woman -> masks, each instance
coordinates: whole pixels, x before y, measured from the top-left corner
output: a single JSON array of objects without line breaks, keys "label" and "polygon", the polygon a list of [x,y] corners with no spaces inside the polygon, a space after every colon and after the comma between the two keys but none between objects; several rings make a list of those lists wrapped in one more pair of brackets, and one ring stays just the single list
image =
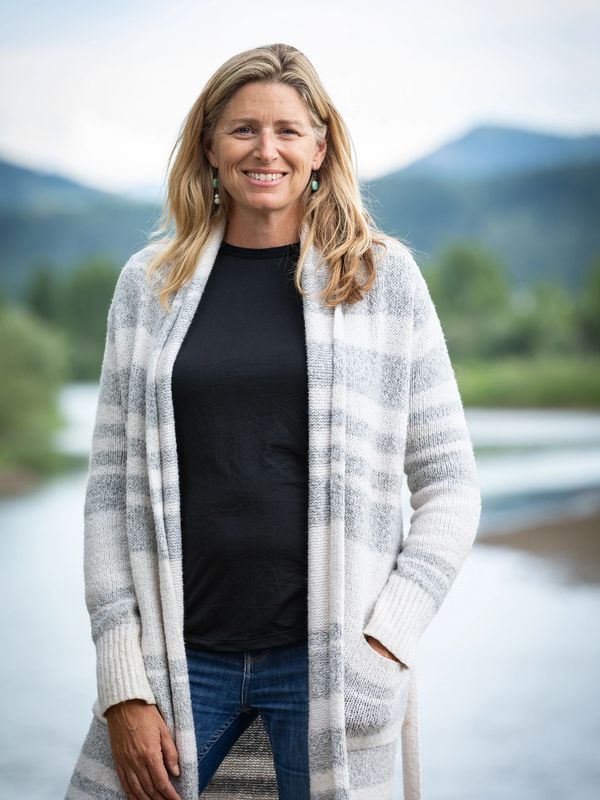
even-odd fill
[{"label": "woman", "polygon": [[[402,743],[405,798],[420,798],[416,708],[415,658],[418,641],[443,601],[474,540],[479,523],[480,495],[472,446],[442,329],[420,270],[406,245],[378,231],[361,201],[347,129],[309,61],[294,47],[278,44],[245,51],[228,60],[209,80],[187,117],[169,178],[167,214],[159,235],[174,221],[174,232],[134,254],[122,270],[110,308],[85,507],[86,598],[97,655],[98,692],[91,724],[65,797],[194,798],[348,798],[379,800],[392,797],[396,745]],[[405,473],[411,494],[410,530],[404,537],[399,491]]]}]

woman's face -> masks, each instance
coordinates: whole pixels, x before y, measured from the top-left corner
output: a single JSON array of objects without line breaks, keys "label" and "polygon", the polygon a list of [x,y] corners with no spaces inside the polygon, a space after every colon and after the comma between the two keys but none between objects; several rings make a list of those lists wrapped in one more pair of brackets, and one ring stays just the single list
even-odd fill
[{"label": "woman's face", "polygon": [[[221,189],[229,192],[234,208],[238,205],[248,210],[267,211],[299,210],[301,206],[300,198],[307,188],[313,171],[320,167],[326,152],[326,142],[318,144],[308,111],[296,90],[283,83],[252,82],[244,85],[235,94],[218,119],[213,140],[204,150],[212,165],[218,168]],[[263,179],[250,176],[249,172],[279,174]]]}]

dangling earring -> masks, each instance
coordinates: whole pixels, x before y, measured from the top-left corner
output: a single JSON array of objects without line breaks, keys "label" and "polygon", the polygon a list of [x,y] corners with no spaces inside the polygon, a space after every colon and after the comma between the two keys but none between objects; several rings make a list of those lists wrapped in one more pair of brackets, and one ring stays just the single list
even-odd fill
[{"label": "dangling earring", "polygon": [[313,178],[311,182],[311,188],[312,192],[316,192],[319,187],[318,175],[318,171],[313,171]]},{"label": "dangling earring", "polygon": [[219,168],[215,167],[215,172],[213,176],[212,184],[214,189],[216,190],[213,197],[213,203],[218,206],[220,203],[220,199],[218,191],[220,185],[220,181],[218,175],[218,169]]}]

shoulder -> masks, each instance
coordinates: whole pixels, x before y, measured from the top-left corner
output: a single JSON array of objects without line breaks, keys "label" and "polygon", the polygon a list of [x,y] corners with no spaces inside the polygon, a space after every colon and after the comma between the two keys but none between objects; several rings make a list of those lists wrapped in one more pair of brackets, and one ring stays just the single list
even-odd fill
[{"label": "shoulder", "polygon": [[411,317],[415,328],[420,329],[431,324],[437,326],[441,325],[437,311],[425,276],[411,249],[407,245],[395,239],[383,264],[387,271],[386,288],[387,295],[396,310]]},{"label": "shoulder", "polygon": [[385,247],[379,244],[374,245],[374,249],[377,266],[391,280],[414,280],[420,272],[420,268],[417,263],[411,249],[407,244],[392,236],[386,236],[385,241]]},{"label": "shoulder", "polygon": [[148,266],[152,258],[161,250],[162,246],[157,243],[152,243],[133,253],[121,269],[118,281],[122,285],[129,288],[143,282],[146,277]]},{"label": "shoulder", "polygon": [[132,254],[121,269],[118,276],[111,305],[111,313],[124,324],[131,324],[143,302],[144,298],[151,292],[151,286],[148,280],[148,266],[151,260],[161,249],[161,244],[151,243]]},{"label": "shoulder", "polygon": [[403,315],[411,312],[415,290],[422,275],[420,268],[409,246],[403,242],[391,236],[385,236],[385,245],[377,243],[373,244],[373,249],[377,274],[376,283],[376,289],[382,296],[384,306],[389,308],[390,312]]}]

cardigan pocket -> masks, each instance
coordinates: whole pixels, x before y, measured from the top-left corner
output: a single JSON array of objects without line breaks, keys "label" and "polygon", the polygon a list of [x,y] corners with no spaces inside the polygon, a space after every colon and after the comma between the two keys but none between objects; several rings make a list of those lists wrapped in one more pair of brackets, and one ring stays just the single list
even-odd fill
[{"label": "cardigan pocket", "polygon": [[391,740],[397,736],[407,705],[410,674],[410,668],[403,666],[395,660],[379,654],[368,642],[363,633],[359,630],[358,639],[350,648],[345,661],[345,687],[344,696],[346,736],[350,739],[354,739],[353,750],[364,740],[364,747],[372,746],[371,737],[376,735],[378,744],[383,743],[387,734]]}]

